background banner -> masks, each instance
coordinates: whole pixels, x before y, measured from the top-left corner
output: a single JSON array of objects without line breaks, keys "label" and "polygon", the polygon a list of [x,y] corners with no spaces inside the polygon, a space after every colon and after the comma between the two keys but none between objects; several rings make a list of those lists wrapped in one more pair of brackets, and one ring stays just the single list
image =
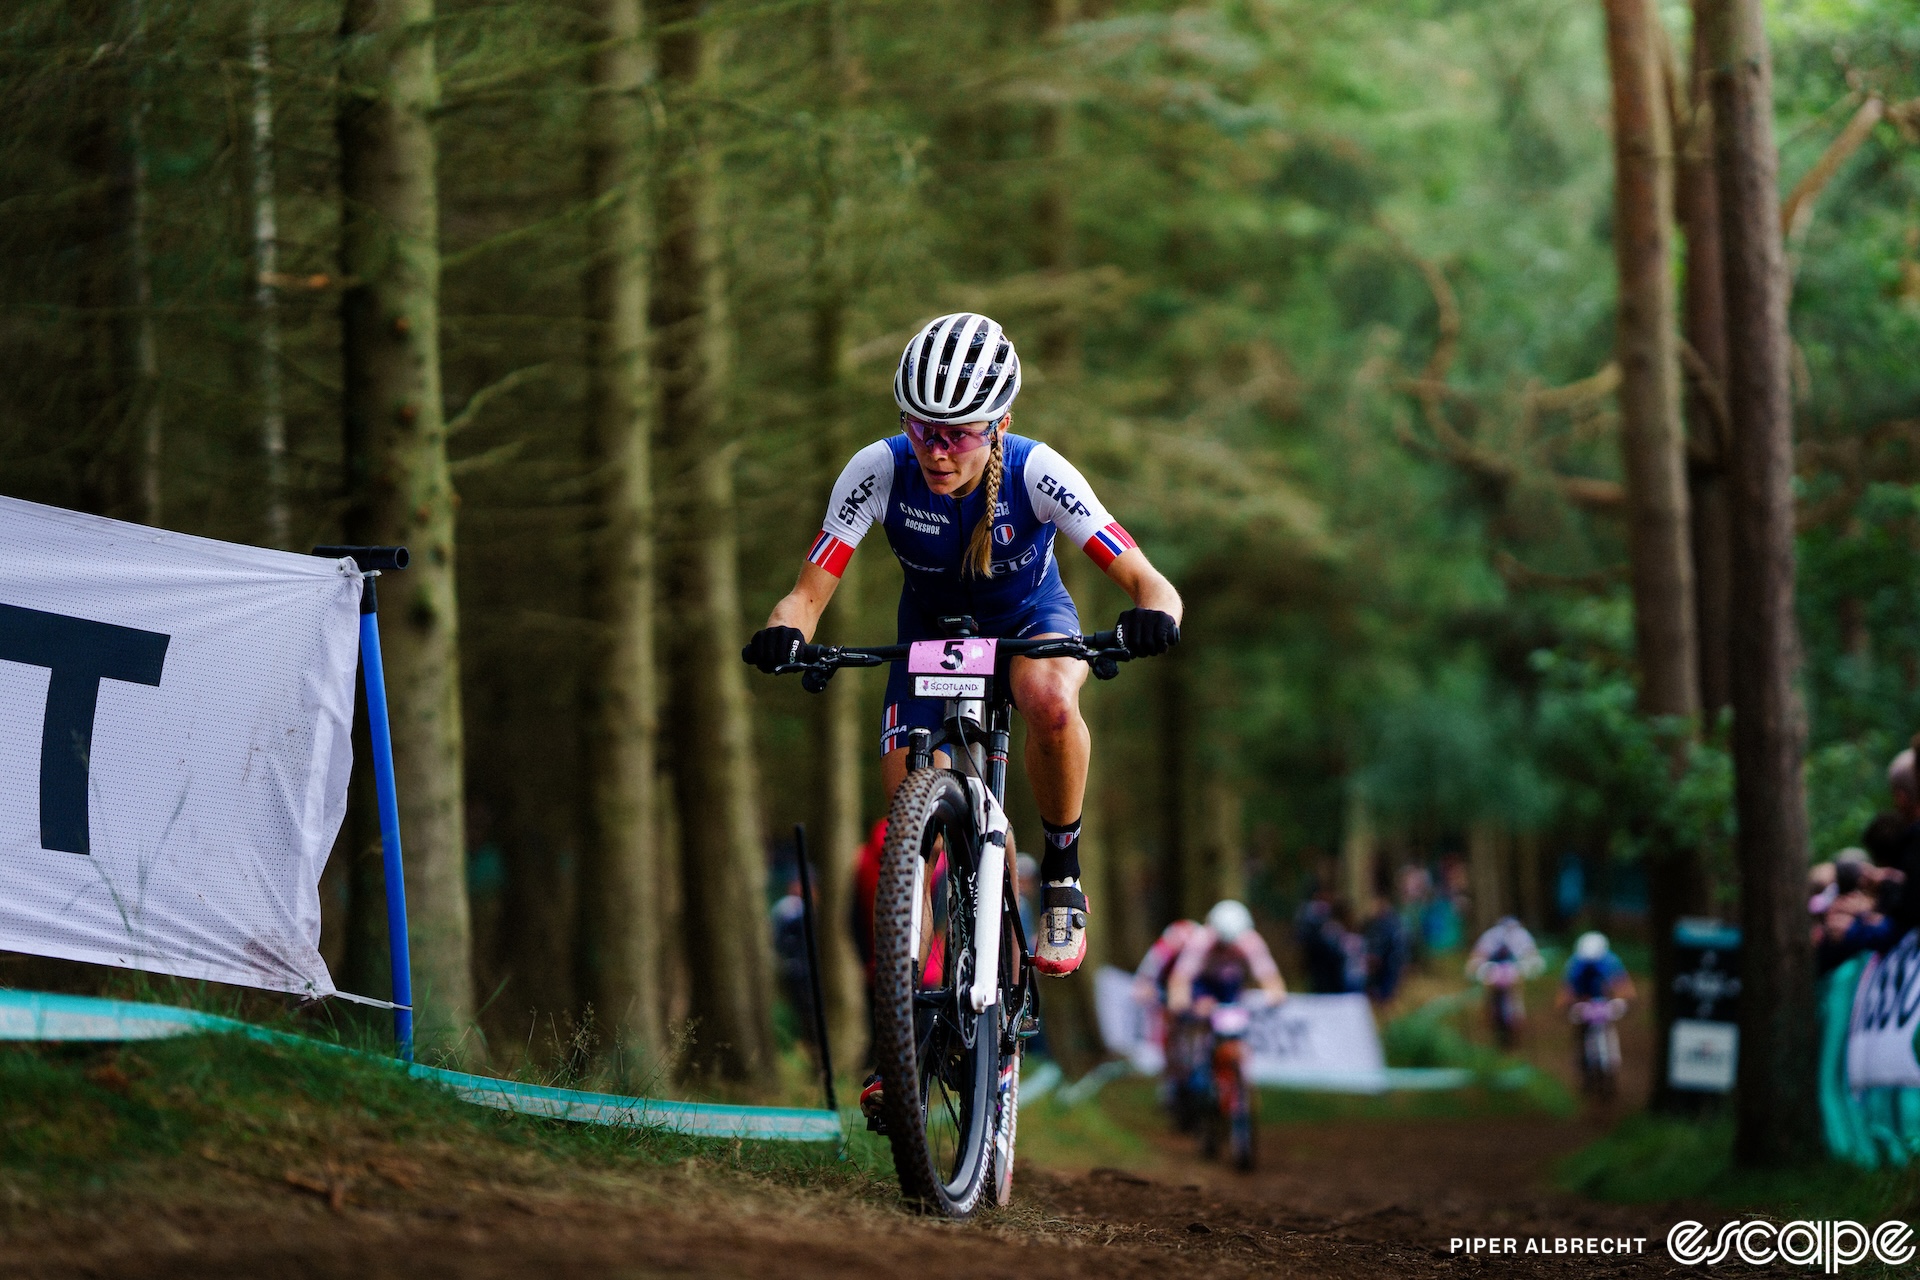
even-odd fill
[{"label": "background banner", "polygon": [[[1385,1061],[1367,997],[1358,993],[1341,995],[1293,995],[1280,1005],[1254,1009],[1248,1036],[1250,1077],[1260,1084],[1312,1086],[1358,1085],[1385,1078]],[[1165,1065],[1156,1012],[1142,1007],[1133,996],[1133,976],[1111,966],[1102,968],[1096,976],[1097,1013],[1104,1042],[1109,1051],[1125,1057],[1142,1073],[1157,1074]]]},{"label": "background banner", "polygon": [[320,955],[318,879],[345,813],[362,575],[350,563],[223,543],[0,498],[0,948],[313,995],[335,990]]},{"label": "background banner", "polygon": [[1920,1089],[1920,1060],[1916,1060],[1915,1037],[1920,1030],[1920,930],[1907,933],[1890,952],[1869,957],[1854,992],[1846,1051],[1847,1078],[1853,1089],[1887,1086]]}]

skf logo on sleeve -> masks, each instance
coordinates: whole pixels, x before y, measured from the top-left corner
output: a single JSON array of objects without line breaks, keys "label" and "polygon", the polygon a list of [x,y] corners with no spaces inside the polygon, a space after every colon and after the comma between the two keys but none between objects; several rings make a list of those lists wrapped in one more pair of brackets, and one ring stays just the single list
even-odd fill
[{"label": "skf logo on sleeve", "polygon": [[1055,500],[1064,510],[1073,515],[1088,516],[1091,510],[1054,477],[1047,475],[1042,478],[1037,487],[1040,493]]},{"label": "skf logo on sleeve", "polygon": [[849,493],[836,513],[837,518],[844,523],[851,524],[857,514],[859,509],[873,494],[877,484],[877,475],[870,474]]}]

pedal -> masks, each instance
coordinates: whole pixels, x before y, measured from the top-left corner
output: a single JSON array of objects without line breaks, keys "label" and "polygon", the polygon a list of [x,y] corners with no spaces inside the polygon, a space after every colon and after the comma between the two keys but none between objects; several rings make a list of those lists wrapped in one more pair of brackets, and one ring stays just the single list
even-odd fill
[{"label": "pedal", "polygon": [[1022,1041],[1031,1039],[1038,1035],[1042,1029],[1037,1013],[1030,1008],[1023,1009],[1015,1027],[1015,1037]]},{"label": "pedal", "polygon": [[866,1129],[870,1132],[882,1136],[888,1136],[888,1130],[883,1117],[877,1113],[866,1116]]}]

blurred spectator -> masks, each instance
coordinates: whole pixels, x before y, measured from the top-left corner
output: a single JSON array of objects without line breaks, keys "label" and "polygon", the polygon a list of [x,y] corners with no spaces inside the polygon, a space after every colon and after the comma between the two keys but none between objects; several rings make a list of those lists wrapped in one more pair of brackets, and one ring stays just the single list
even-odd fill
[{"label": "blurred spectator", "polygon": [[1018,909],[1024,936],[1030,940],[1034,937],[1035,910],[1039,893],[1038,864],[1029,854],[1020,853],[1016,861]]},{"label": "blurred spectator", "polygon": [[1368,980],[1368,954],[1366,940],[1361,932],[1352,906],[1343,899],[1337,899],[1334,905],[1333,920],[1339,931],[1334,940],[1342,954],[1340,993],[1360,993],[1366,991]]},{"label": "blurred spectator", "polygon": [[1420,932],[1422,944],[1430,952],[1451,951],[1463,942],[1463,904],[1467,880],[1466,866],[1456,854],[1442,858],[1438,883],[1422,917]]},{"label": "blurred spectator", "polygon": [[1366,965],[1366,992],[1375,1003],[1383,1005],[1391,1002],[1397,993],[1410,950],[1407,931],[1389,899],[1383,894],[1374,898],[1372,914],[1363,930]]},{"label": "blurred spectator", "polygon": [[811,1045],[813,1037],[811,974],[804,930],[805,905],[800,895],[800,883],[796,872],[789,880],[785,894],[772,907],[773,944],[777,976],[781,992],[792,1010],[800,1039]]},{"label": "blurred spectator", "polygon": [[1888,768],[1888,783],[1894,810],[1890,820],[1876,819],[1863,838],[1877,863],[1901,872],[1902,888],[1897,892],[1889,890],[1881,900],[1881,906],[1893,922],[1896,938],[1920,923],[1920,892],[1907,892],[1904,885],[1920,876],[1920,780],[1916,780],[1915,753],[1911,746],[1895,756]]},{"label": "blurred spectator", "polygon": [[1296,922],[1303,932],[1301,940],[1311,990],[1321,994],[1338,994],[1365,990],[1367,982],[1367,955],[1365,939],[1355,930],[1352,909],[1342,900],[1324,899],[1312,914]]},{"label": "blurred spectator", "polygon": [[1902,897],[1904,878],[1898,869],[1875,866],[1865,849],[1851,848],[1842,851],[1832,862],[1814,866],[1809,875],[1811,928],[1817,972],[1828,972],[1864,950],[1885,950],[1904,933],[1888,911],[1887,904]]}]

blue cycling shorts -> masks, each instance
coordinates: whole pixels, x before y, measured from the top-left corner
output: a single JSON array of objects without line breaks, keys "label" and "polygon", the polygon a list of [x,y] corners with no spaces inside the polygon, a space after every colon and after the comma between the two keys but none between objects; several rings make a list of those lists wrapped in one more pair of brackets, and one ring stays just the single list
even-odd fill
[{"label": "blue cycling shorts", "polygon": [[[1057,578],[1011,613],[974,617],[982,636],[999,639],[1024,638],[1046,634],[1082,635],[1078,612],[1070,595]],[[903,660],[891,663],[886,691],[880,747],[882,754],[906,745],[906,733],[915,728],[937,729],[941,723],[944,701],[911,697],[912,682]],[[935,618],[922,614],[910,597],[903,593],[898,612],[897,643],[943,638]]]}]

